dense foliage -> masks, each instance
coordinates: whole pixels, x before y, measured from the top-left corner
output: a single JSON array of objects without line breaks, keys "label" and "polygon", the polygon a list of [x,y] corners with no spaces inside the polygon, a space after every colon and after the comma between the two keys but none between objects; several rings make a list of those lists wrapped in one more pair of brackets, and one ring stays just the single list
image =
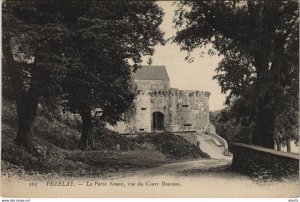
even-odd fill
[{"label": "dense foliage", "polygon": [[299,62],[298,57],[299,32],[298,21],[299,10],[297,1],[225,1],[214,0],[212,1],[186,1],[178,3],[176,19],[176,25],[179,29],[174,39],[176,43],[180,44],[183,50],[192,51],[197,48],[212,44],[214,49],[224,57],[217,68],[217,74],[214,78],[218,80],[223,92],[231,92],[226,102],[234,108],[233,114],[238,121],[248,120],[254,123],[254,129],[251,144],[274,148],[274,140],[279,132],[286,139],[298,137],[289,126],[297,127],[297,119],[299,91],[298,93],[298,85]]},{"label": "dense foliage", "polygon": [[18,120],[18,129],[16,142],[29,150],[33,150],[32,139],[32,130],[35,119],[38,104],[46,104],[54,106],[58,99],[65,109],[73,113],[79,113],[82,118],[82,147],[92,146],[92,111],[99,109],[98,117],[102,120],[113,124],[122,119],[122,114],[130,109],[134,96],[134,87],[131,80],[131,72],[137,68],[142,61],[141,56],[146,55],[152,55],[156,44],[163,43],[163,34],[158,27],[162,21],[163,11],[152,1],[143,2],[123,1],[90,1],[86,2],[78,1],[4,1],[3,6],[3,72],[4,96],[15,100],[17,104]]}]

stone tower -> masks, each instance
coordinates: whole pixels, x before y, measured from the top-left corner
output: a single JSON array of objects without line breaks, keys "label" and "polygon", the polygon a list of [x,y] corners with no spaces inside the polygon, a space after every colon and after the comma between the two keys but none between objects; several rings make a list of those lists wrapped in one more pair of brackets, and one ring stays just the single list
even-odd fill
[{"label": "stone tower", "polygon": [[179,90],[174,88],[170,88],[170,80],[165,66],[142,66],[133,76],[138,87],[138,94],[135,100],[135,104],[136,108],[134,116],[127,124],[121,123],[111,129],[114,129],[121,133],[134,132],[154,132],[167,131],[171,132],[192,131],[204,132],[209,131],[209,99],[210,93],[208,92],[189,90]]}]

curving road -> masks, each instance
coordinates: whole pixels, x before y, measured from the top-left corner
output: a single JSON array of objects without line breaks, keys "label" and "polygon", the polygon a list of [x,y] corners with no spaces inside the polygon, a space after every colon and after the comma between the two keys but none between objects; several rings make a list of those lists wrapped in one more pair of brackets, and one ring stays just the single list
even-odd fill
[{"label": "curving road", "polygon": [[[201,149],[210,155],[213,159],[205,159],[185,161],[167,164],[158,167],[140,170],[118,175],[113,174],[108,177],[82,177],[59,179],[58,180],[68,181],[72,180],[76,186],[63,188],[59,187],[48,187],[46,181],[40,182],[37,188],[28,187],[28,181],[20,180],[3,182],[2,193],[11,193],[16,197],[30,197],[31,195],[43,197],[92,197],[96,198],[101,197],[138,197],[147,198],[166,197],[171,198],[175,197],[188,198],[192,197],[217,198],[235,198],[233,197],[245,198],[250,197],[261,198],[265,197],[270,198],[276,198],[280,197],[289,198],[299,196],[299,181],[288,179],[282,181],[258,183],[245,176],[241,175],[230,170],[231,158],[223,155],[223,148],[215,145],[207,135],[199,136]],[[88,184],[97,184],[97,186],[85,186]],[[106,183],[108,186],[101,186]],[[55,181],[57,179],[50,179]]]}]

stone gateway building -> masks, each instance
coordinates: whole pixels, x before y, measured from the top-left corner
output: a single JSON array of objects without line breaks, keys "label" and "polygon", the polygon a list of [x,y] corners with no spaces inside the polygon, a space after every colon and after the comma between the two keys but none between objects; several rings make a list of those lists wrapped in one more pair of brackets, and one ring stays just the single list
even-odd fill
[{"label": "stone gateway building", "polygon": [[138,94],[135,100],[135,113],[125,122],[118,123],[117,126],[111,126],[109,127],[121,133],[142,132],[163,132],[161,131],[176,132],[192,131],[203,132],[209,132],[209,100],[210,92],[193,90],[181,90],[174,88],[170,88],[170,80],[165,66],[143,66],[135,72],[133,76],[138,88]]}]

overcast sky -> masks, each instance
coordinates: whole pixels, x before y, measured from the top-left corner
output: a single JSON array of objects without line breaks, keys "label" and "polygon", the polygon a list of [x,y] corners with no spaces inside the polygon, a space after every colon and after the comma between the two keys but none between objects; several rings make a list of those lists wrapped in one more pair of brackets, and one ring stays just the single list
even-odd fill
[{"label": "overcast sky", "polygon": [[[167,69],[170,79],[170,83],[171,87],[180,89],[181,90],[200,90],[207,91],[211,92],[210,101],[210,109],[211,111],[220,109],[224,107],[225,95],[221,93],[221,89],[216,80],[211,79],[215,74],[215,69],[220,61],[222,57],[214,56],[210,56],[206,54],[202,55],[202,57],[198,54],[202,51],[207,52],[205,49],[197,51],[198,53],[194,53],[193,55],[195,58],[193,63],[189,63],[185,61],[185,57],[187,56],[187,52],[180,51],[180,47],[175,44],[168,43],[164,46],[159,45],[155,47],[155,52],[153,58],[152,56],[153,61],[152,65],[165,65]],[[164,19],[161,28],[165,33],[165,37],[166,39],[175,35],[176,29],[172,28],[173,26],[172,18],[173,18],[175,6],[171,6],[173,2],[169,1],[159,1],[158,3],[163,9],[165,13]]]}]

